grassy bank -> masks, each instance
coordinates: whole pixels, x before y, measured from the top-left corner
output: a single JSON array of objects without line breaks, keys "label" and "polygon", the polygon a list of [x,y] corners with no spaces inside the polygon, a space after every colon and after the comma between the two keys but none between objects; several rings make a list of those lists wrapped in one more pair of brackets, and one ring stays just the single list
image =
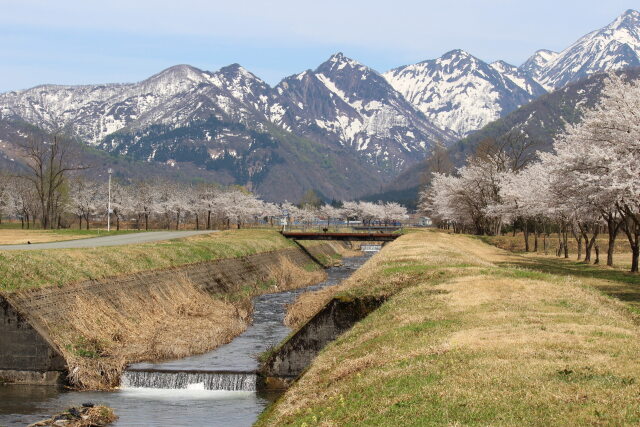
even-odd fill
[{"label": "grassy bank", "polygon": [[269,277],[254,283],[250,283],[224,294],[210,295],[185,279],[173,284],[141,293],[134,290],[118,290],[105,297],[90,295],[76,296],[74,305],[63,323],[49,325],[50,335],[61,350],[69,367],[71,384],[82,389],[107,389],[118,385],[123,370],[129,363],[180,358],[209,351],[227,343],[246,329],[250,322],[252,309],[251,298],[257,295],[308,286],[324,280],[327,274],[315,264],[298,266],[285,257],[278,257],[269,268]]},{"label": "grassy bank", "polygon": [[180,239],[133,245],[95,248],[22,251],[0,251],[0,291],[9,292],[43,286],[61,286],[65,284],[86,280],[133,273],[146,270],[167,268],[217,259],[243,256],[261,252],[293,247],[295,245],[275,231],[261,230],[231,230],[205,235],[201,235]]},{"label": "grassy bank", "polygon": [[[581,275],[550,272],[518,265],[522,258],[468,237],[425,232],[408,234],[390,244],[330,295],[315,294],[317,306],[332,296],[347,298],[368,294],[389,295],[388,302],[325,349],[298,382],[261,416],[258,425],[570,425],[607,425],[638,424],[640,420],[640,361],[636,358],[640,348],[637,316],[621,301],[605,296]],[[298,306],[313,306],[314,299]]]}]

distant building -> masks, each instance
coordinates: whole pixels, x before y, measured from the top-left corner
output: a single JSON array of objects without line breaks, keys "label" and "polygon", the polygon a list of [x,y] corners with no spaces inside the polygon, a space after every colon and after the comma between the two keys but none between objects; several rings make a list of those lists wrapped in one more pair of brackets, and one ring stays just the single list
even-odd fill
[{"label": "distant building", "polygon": [[427,217],[420,217],[418,225],[419,224],[420,226],[429,227],[433,225],[431,218]]}]

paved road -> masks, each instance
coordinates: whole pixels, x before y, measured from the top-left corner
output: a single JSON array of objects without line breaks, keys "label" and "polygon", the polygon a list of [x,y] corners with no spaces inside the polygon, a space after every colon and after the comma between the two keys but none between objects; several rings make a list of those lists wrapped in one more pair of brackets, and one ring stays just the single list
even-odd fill
[{"label": "paved road", "polygon": [[122,245],[144,243],[186,237],[201,234],[213,233],[210,229],[204,231],[169,231],[147,232],[124,234],[74,240],[55,242],[31,244],[9,245],[0,245],[0,250],[27,250],[50,249],[83,248],[89,248],[107,246],[118,246]]}]

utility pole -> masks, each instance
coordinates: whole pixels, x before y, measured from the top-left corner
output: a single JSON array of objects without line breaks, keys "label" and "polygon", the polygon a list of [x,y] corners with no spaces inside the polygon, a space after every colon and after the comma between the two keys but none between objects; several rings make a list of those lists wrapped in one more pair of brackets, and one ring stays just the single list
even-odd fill
[{"label": "utility pole", "polygon": [[111,205],[111,176],[113,171],[111,167],[108,170],[108,206],[107,227],[107,231],[110,231],[110,216],[112,212]]}]

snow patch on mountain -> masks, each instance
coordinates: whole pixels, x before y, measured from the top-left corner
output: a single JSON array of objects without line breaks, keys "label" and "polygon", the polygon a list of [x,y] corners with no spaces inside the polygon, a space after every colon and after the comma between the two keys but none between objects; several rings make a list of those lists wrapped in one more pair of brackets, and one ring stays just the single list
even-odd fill
[{"label": "snow patch on mountain", "polygon": [[518,72],[516,68],[503,62],[497,63],[492,66],[461,50],[453,50],[436,59],[424,61],[417,64],[397,68],[383,74],[389,83],[432,121],[440,127],[454,132],[458,137],[462,137],[526,103],[544,92],[534,81]]},{"label": "snow patch on mountain", "polygon": [[627,68],[640,65],[640,12],[633,10],[628,10],[604,28],[592,32],[584,36],[559,54],[542,65],[538,74],[533,76],[546,88],[550,90],[564,86],[569,83],[586,77],[596,73]]}]

